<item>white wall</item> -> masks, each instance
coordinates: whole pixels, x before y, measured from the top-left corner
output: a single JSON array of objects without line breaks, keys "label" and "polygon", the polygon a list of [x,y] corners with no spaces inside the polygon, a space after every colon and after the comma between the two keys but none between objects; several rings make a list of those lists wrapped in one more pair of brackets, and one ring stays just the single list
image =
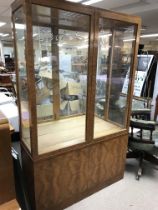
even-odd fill
[{"label": "white wall", "polygon": [[0,39],[0,61],[5,62],[4,58],[3,47],[2,41]]},{"label": "white wall", "polygon": [[9,53],[10,57],[14,57],[14,54],[13,47],[8,47],[4,46],[3,48],[3,52],[4,56],[6,53],[8,55]]}]

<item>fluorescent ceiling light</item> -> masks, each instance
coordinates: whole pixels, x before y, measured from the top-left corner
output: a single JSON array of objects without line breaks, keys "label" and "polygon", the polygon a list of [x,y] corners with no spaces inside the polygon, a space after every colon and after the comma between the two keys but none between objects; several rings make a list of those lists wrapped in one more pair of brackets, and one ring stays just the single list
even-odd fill
[{"label": "fluorescent ceiling light", "polygon": [[121,46],[116,45],[113,47],[117,48],[121,48]]},{"label": "fluorescent ceiling light", "polygon": [[0,27],[1,27],[7,23],[4,22],[0,22]]},{"label": "fluorescent ceiling light", "polygon": [[4,37],[9,36],[9,34],[0,33],[0,36]]},{"label": "fluorescent ceiling light", "polygon": [[65,0],[67,1],[77,3],[83,1],[81,0]]},{"label": "fluorescent ceiling light", "polygon": [[99,35],[99,38],[104,38],[112,36],[112,34],[110,32],[109,34],[105,34]]},{"label": "fluorescent ceiling light", "polygon": [[90,0],[85,2],[84,2],[81,4],[88,5],[89,5],[100,2],[100,1],[104,1],[102,0]]},{"label": "fluorescent ceiling light", "polygon": [[62,47],[64,45],[61,43],[56,44],[59,46],[57,47]]},{"label": "fluorescent ceiling light", "polygon": [[50,57],[46,57],[48,56],[44,57],[43,57],[39,59],[41,62],[50,62]]},{"label": "fluorescent ceiling light", "polygon": [[25,25],[24,24],[20,24],[16,23],[15,26],[16,29],[25,29]]},{"label": "fluorescent ceiling light", "polygon": [[146,30],[146,28],[142,28],[139,30],[144,31]]},{"label": "fluorescent ceiling light", "polygon": [[5,37],[10,35],[9,34],[4,34],[1,36]]},{"label": "fluorescent ceiling light", "polygon": [[122,41],[124,42],[130,42],[136,40],[133,38],[129,39],[126,39]]},{"label": "fluorescent ceiling light", "polygon": [[89,47],[89,45],[81,45],[83,46],[78,46],[77,49],[85,49]]},{"label": "fluorescent ceiling light", "polygon": [[145,34],[147,35],[142,35],[139,37],[144,38],[157,37],[158,37],[158,34]]},{"label": "fluorescent ceiling light", "polygon": [[108,47],[101,47],[101,51],[105,51],[109,50],[110,46],[106,46]]},{"label": "fluorescent ceiling light", "polygon": [[20,41],[24,40],[24,36],[18,40],[20,40]]},{"label": "fluorescent ceiling light", "polygon": [[32,37],[35,37],[39,35],[36,33],[32,35],[34,36]]}]

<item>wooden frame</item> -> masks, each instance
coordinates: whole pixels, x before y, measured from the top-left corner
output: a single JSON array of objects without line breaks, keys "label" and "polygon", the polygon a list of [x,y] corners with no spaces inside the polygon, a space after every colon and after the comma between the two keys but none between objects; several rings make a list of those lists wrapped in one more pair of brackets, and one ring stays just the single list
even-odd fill
[{"label": "wooden frame", "polygon": [[[68,2],[56,0],[25,0],[21,1],[17,0],[12,5],[13,17],[18,8],[23,7],[26,20],[26,36],[25,49],[26,65],[28,81],[28,86],[30,121],[31,153],[28,149],[24,142],[21,142],[23,167],[29,193],[32,208],[39,210],[47,209],[48,210],[64,208],[106,186],[122,178],[124,171],[124,166],[128,136],[129,119],[130,114],[134,75],[134,71],[136,64],[136,56],[138,47],[140,28],[140,18],[121,14]],[[56,9],[88,15],[90,19],[89,24],[89,37],[88,60],[87,95],[86,112],[85,137],[85,141],[78,144],[71,145],[60,149],[41,154],[39,154],[39,146],[38,137],[36,101],[35,77],[33,72],[34,66],[34,59],[32,31],[32,21],[33,17],[32,4],[43,6]],[[131,80],[128,91],[127,103],[125,120],[125,124],[124,128],[118,130],[105,135],[94,138],[94,122],[96,82],[96,72],[98,51],[99,19],[102,18],[126,22],[135,26],[135,30],[134,35],[136,39],[133,43],[133,55],[131,65],[131,71],[130,76]],[[59,102],[60,96],[53,97],[56,102],[55,109],[55,120],[59,120]],[[109,71],[109,77],[111,77],[113,51],[112,49]],[[107,108],[110,95],[110,83],[109,81],[107,95]],[[16,65],[17,80],[19,80],[18,75],[18,59]],[[52,77],[56,77],[58,81],[60,76],[52,73]],[[114,32],[112,38],[112,44],[115,40]],[[108,112],[103,114],[107,120]],[[14,37],[16,35],[14,25]],[[19,105],[19,113],[21,113],[21,109]],[[56,68],[60,65],[58,61]],[[59,93],[59,83],[57,89]],[[15,48],[17,52],[16,41]],[[50,195],[48,199],[48,194]]]}]

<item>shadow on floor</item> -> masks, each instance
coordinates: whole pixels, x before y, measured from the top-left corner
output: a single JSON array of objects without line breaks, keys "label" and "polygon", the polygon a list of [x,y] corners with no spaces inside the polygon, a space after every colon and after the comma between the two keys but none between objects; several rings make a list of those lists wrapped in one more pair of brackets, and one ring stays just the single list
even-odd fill
[{"label": "shadow on floor", "polygon": [[[151,163],[146,161],[143,161],[143,173],[141,178],[139,179],[141,179],[145,176],[152,179],[153,178],[157,176],[158,171],[158,167]],[[125,171],[129,173],[133,173],[136,178],[136,174],[139,166],[138,165],[138,161],[135,159],[128,159],[126,160]]]}]

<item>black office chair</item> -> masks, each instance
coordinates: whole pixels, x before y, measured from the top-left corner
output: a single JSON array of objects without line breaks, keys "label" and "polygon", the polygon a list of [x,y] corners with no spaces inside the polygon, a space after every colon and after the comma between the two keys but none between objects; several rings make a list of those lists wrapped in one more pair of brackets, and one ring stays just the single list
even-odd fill
[{"label": "black office chair", "polygon": [[141,175],[142,175],[143,167],[143,160],[145,160],[157,165],[158,165],[158,132],[157,123],[154,121],[150,121],[150,110],[148,109],[142,110],[144,109],[140,110],[136,110],[132,112],[132,116],[130,122],[130,126],[131,130],[129,134],[129,140],[128,147],[127,158],[138,158],[139,162],[139,167],[137,173],[136,178],[138,181]]}]

